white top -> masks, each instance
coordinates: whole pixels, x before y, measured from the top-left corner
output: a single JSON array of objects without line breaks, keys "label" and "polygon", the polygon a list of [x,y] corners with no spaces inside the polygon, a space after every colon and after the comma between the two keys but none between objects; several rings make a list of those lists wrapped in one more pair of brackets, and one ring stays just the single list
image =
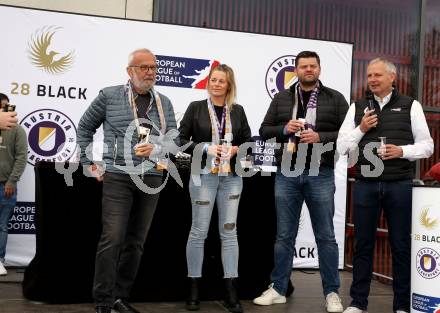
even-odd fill
[{"label": "white top", "polygon": [[[402,158],[412,161],[423,158],[427,158],[432,155],[434,147],[433,139],[430,135],[428,127],[423,110],[422,105],[415,99],[412,104],[410,113],[412,134],[414,139],[414,144],[399,146],[402,148],[403,154]],[[341,154],[345,154],[356,149],[364,134],[358,125],[356,128],[354,119],[355,115],[355,107],[354,102],[350,107],[339,131],[339,134],[337,140],[337,151]],[[390,93],[382,99],[381,99],[374,94],[375,100],[379,102],[380,110],[390,101],[392,93]]]}]

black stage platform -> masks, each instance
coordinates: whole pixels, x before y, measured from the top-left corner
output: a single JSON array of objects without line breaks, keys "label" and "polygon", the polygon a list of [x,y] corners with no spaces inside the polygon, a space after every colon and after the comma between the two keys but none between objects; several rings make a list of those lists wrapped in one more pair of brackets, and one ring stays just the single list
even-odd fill
[{"label": "black stage platform", "polygon": [[[91,295],[96,247],[100,232],[100,217],[102,185],[94,179],[83,176],[81,166],[73,175],[73,187],[66,186],[63,175],[56,172],[54,163],[41,162],[35,166],[36,190],[36,255],[26,269],[23,284],[23,293],[26,299],[56,303],[69,303],[88,302],[92,300]],[[185,187],[181,188],[171,177],[162,192],[149,235],[146,242],[144,255],[137,279],[132,291],[132,300],[140,302],[147,301],[180,301],[186,298],[186,277],[187,273],[185,252],[187,239],[191,224],[191,205],[188,191],[189,171],[179,170]],[[244,179],[244,186],[238,214],[237,228],[240,251],[239,264],[240,298],[249,300],[260,294],[267,286],[273,263],[273,247],[276,225],[273,189],[273,176],[263,176],[259,173],[252,177]],[[223,299],[223,288],[220,243],[218,232],[217,214],[214,212],[206,245],[202,285],[202,300]]]}]

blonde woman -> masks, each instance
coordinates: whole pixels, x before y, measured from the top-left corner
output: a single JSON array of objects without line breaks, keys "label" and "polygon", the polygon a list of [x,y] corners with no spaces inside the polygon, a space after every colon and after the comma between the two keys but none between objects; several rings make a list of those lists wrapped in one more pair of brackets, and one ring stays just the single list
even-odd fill
[{"label": "blonde woman", "polygon": [[[208,99],[192,102],[187,109],[180,125],[180,139],[182,144],[193,142],[186,152],[192,153],[197,144],[205,142],[202,169],[206,164],[206,160],[215,160],[207,165],[211,172],[200,175],[200,184],[195,183],[191,178],[189,187],[192,204],[192,225],[187,244],[187,257],[188,275],[190,282],[190,295],[186,303],[186,309],[191,310],[199,310],[199,280],[202,275],[204,244],[209,228],[214,202],[217,203],[219,218],[219,230],[222,246],[222,259],[226,290],[225,307],[231,312],[243,312],[237,293],[238,261],[238,247],[236,225],[237,212],[242,188],[242,178],[234,173],[236,155],[240,145],[251,140],[251,131],[243,107],[235,103],[236,88],[233,70],[229,66],[222,64],[210,70],[207,87]],[[226,158],[224,152],[224,146],[219,144],[223,141],[228,142],[228,152]],[[218,164],[226,160],[229,164],[225,167]]]}]

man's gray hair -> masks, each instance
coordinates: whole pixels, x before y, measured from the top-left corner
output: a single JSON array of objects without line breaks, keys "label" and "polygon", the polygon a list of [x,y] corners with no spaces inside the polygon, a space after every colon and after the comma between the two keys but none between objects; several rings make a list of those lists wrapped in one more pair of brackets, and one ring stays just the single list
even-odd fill
[{"label": "man's gray hair", "polygon": [[378,57],[370,61],[368,65],[372,65],[372,64],[380,62],[384,63],[388,72],[392,73],[397,74],[397,70],[395,64],[390,61],[386,59]]},{"label": "man's gray hair", "polygon": [[134,55],[138,53],[143,53],[150,54],[155,57],[154,53],[150,50],[145,48],[139,48],[141,49],[137,49],[130,53],[128,57],[128,66],[130,66],[134,58]]}]

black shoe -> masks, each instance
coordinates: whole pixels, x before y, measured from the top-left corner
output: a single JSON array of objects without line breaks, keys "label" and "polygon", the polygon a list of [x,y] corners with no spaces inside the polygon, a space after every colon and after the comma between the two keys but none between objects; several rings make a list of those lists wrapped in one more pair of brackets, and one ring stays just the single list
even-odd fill
[{"label": "black shoe", "polygon": [[122,299],[118,299],[114,302],[113,309],[113,310],[119,313],[140,313],[139,311],[134,308],[126,301]]},{"label": "black shoe", "polygon": [[287,288],[286,295],[284,296],[289,297],[293,294],[294,290],[294,287],[290,279],[289,279]]},{"label": "black shoe", "polygon": [[185,306],[186,310],[193,311],[197,311],[200,309],[199,292],[199,284],[200,278],[189,277],[189,295],[186,301],[186,305]]},{"label": "black shoe", "polygon": [[224,305],[230,312],[235,313],[242,313],[243,311],[238,295],[237,289],[238,289],[237,279],[235,278],[226,278],[225,280],[226,294]]},{"label": "black shoe", "polygon": [[111,313],[111,309],[110,307],[102,306],[96,306],[95,311],[97,313]]}]

